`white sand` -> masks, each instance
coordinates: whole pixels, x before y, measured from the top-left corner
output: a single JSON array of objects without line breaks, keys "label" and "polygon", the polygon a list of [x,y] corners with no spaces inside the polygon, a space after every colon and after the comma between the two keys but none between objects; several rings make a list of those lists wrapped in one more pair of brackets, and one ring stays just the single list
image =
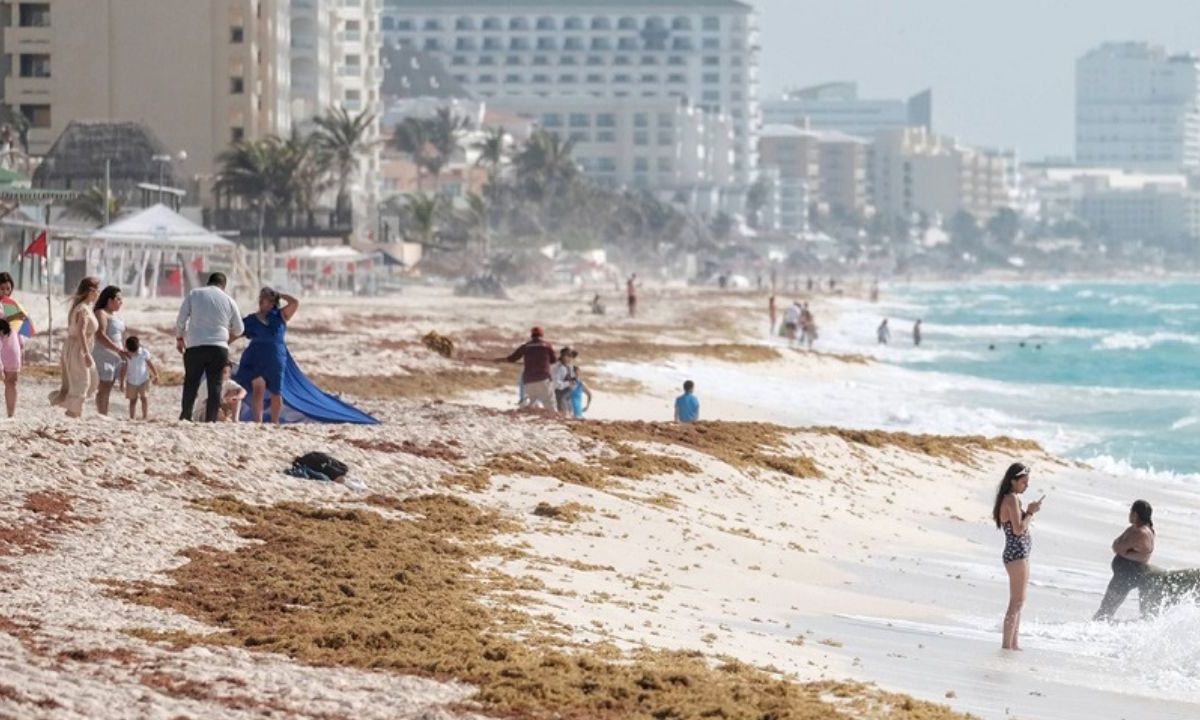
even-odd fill
[{"label": "white sand", "polygon": [[[464,497],[519,518],[528,530],[510,542],[528,542],[541,560],[495,562],[513,575],[534,575],[546,583],[545,608],[580,638],[727,654],[803,678],[861,678],[990,718],[1187,718],[1199,716],[1195,616],[1170,618],[1174,625],[1097,627],[1081,622],[1092,614],[1107,581],[1108,547],[1133,496],[1147,496],[1158,508],[1160,565],[1200,566],[1192,539],[1200,529],[1200,505],[1189,491],[1149,477],[1114,477],[1036,456],[1033,494],[1050,494],[1035,527],[1034,573],[1022,654],[999,652],[999,623],[1007,596],[998,533],[988,522],[992,494],[1009,456],[981,454],[973,467],[893,449],[853,446],[830,436],[798,433],[792,449],[815,460],[827,478],[802,481],[763,471],[748,472],[673,446],[654,450],[684,457],[704,470],[698,477],[666,476],[601,491],[526,476],[494,480],[488,492]],[[179,551],[201,545],[230,548],[241,542],[222,518],[186,506],[195,497],[228,493],[255,504],[294,501],[341,507],[358,497],[345,489],[291,479],[281,472],[295,454],[322,448],[347,461],[374,492],[401,497],[436,489],[449,464],[441,461],[358,449],[335,437],[459,441],[471,464],[505,451],[571,454],[577,442],[559,426],[483,413],[461,404],[427,405],[366,399],[361,404],[386,422],[381,428],[197,426],[168,421],[64,420],[43,401],[51,383],[25,382],[20,419],[3,425],[14,448],[0,483],[0,529],[36,519],[23,505],[29,493],[54,489],[74,497],[74,514],[90,520],[49,536],[50,547],[0,558],[0,691],[0,717],[259,717],[265,707],[292,717],[439,718],[447,704],[470,696],[471,688],[381,673],[310,668],[271,654],[208,647],[176,651],[123,634],[129,629],[204,630],[191,619],[110,598],[100,580],[155,580],[184,561]],[[530,324],[574,325],[585,351],[588,333],[625,333],[628,320],[577,314],[590,291],[539,303],[449,300],[441,290],[385,301],[308,301],[293,329],[293,351],[305,369],[343,375],[382,375],[447,364],[418,347],[380,348],[380,339],[415,340],[425,331],[490,326],[519,339]],[[696,371],[712,378],[752,376],[779,390],[740,401],[738,382],[701,389],[705,417],[821,424],[822,403],[870,404],[858,385],[885,376],[884,369],[789,353],[779,362],[740,366],[678,359],[646,366],[609,366],[605,372],[639,379],[648,389],[637,396],[598,396],[593,418],[669,419],[678,381]],[[756,317],[766,303],[758,296],[683,301],[673,290],[669,302],[650,293],[636,327],[654,329],[665,342],[710,340],[688,326],[699,307]],[[169,330],[175,308],[167,302],[131,302],[125,317],[166,364],[178,364]],[[531,515],[536,503],[570,501],[596,508],[584,521],[571,525]],[[63,651],[122,649],[134,654],[131,662],[62,659]],[[178,388],[155,388],[154,412],[160,419],[177,413]],[[511,407],[516,389],[474,398],[491,407]],[[567,560],[613,568],[588,572],[569,568]],[[204,685],[200,695],[177,691],[184,680]],[[645,501],[664,494],[674,497],[674,508]],[[189,464],[213,483],[180,474]],[[165,675],[176,692],[154,684]],[[341,335],[314,334],[338,326]]]}]

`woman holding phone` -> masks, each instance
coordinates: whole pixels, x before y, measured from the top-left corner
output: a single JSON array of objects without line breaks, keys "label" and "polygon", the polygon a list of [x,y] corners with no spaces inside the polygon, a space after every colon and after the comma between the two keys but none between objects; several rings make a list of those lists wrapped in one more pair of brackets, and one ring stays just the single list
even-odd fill
[{"label": "woman holding phone", "polygon": [[1002,648],[1009,650],[1020,650],[1019,641],[1020,614],[1025,600],[1029,579],[1029,558],[1032,547],[1030,528],[1033,518],[1040,510],[1044,497],[1029,504],[1026,509],[1022,509],[1019,497],[1028,489],[1030,474],[1030,468],[1020,463],[1014,463],[1007,470],[998,490],[993,510],[993,518],[998,529],[1004,530],[1005,544],[1002,557],[1009,579],[1010,594],[1008,607],[1004,618]]}]

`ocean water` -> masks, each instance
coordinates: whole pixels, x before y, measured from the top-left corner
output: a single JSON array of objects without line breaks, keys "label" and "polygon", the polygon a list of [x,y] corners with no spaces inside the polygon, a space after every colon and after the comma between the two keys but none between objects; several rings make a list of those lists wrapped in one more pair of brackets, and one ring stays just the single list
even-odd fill
[{"label": "ocean water", "polygon": [[[848,302],[828,341],[835,349],[865,352],[892,366],[933,376],[921,383],[929,393],[930,413],[946,405],[975,408],[982,430],[1002,430],[1007,422],[1012,433],[1036,437],[1058,452],[1116,470],[1200,474],[1200,282],[1127,283],[1103,283],[934,285],[888,288],[880,304]],[[874,330],[885,316],[892,328],[892,344],[880,348]],[[913,346],[911,331],[916,318],[924,319],[922,346]],[[903,412],[923,412],[918,403],[908,398]]]}]

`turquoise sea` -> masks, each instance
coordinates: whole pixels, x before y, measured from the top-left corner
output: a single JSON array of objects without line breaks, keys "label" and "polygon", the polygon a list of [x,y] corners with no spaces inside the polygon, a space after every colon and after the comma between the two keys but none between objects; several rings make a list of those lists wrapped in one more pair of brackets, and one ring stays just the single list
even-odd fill
[{"label": "turquoise sea", "polygon": [[[1148,470],[1200,475],[1200,282],[994,284],[899,286],[889,289],[879,305],[857,304],[852,314],[860,324],[871,323],[869,335],[860,329],[854,345],[871,346],[877,317],[889,317],[894,340],[887,348],[870,348],[882,361],[912,370],[958,379],[957,400],[990,413],[1002,413],[1018,426],[1032,429],[1057,450],[1081,459]],[[923,343],[914,347],[910,328],[916,318],[924,320]]]}]

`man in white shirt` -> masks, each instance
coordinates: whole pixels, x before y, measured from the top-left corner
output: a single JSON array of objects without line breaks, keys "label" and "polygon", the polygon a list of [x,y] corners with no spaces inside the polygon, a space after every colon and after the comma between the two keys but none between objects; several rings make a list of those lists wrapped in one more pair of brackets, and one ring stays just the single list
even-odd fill
[{"label": "man in white shirt", "polygon": [[226,277],[223,273],[211,273],[206,287],[193,289],[185,297],[179,312],[176,325],[177,349],[183,354],[185,370],[182,404],[181,420],[191,420],[201,378],[206,378],[208,395],[205,422],[216,422],[220,410],[222,372],[228,362],[230,340],[241,336],[245,332],[240,312],[234,300],[225,293]]}]

